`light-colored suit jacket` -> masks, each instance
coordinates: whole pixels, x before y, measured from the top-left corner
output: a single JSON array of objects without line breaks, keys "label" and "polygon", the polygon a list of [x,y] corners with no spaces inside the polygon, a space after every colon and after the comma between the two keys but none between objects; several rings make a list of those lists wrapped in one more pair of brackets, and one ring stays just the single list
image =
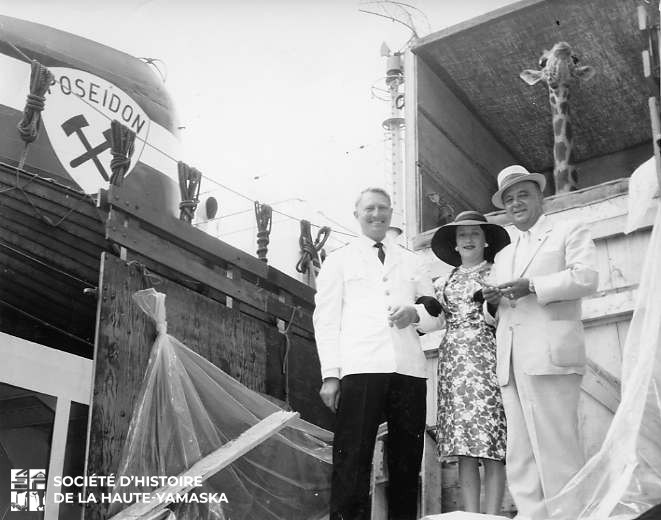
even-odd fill
[{"label": "light-colored suit jacket", "polygon": [[416,326],[412,325],[403,329],[388,326],[389,309],[398,305],[413,305],[419,296],[434,296],[431,280],[421,267],[421,257],[388,240],[384,240],[386,256],[385,266],[379,262],[373,240],[362,236],[350,244],[330,254],[323,264],[317,282],[316,306],[313,317],[316,341],[321,367],[322,378],[335,377],[358,373],[396,373],[426,378],[425,358],[416,329],[433,330],[439,320],[428,314],[423,305],[415,305],[420,321]]},{"label": "light-colored suit jacket", "polygon": [[575,221],[560,221],[552,222],[546,217],[535,241],[530,247],[530,256],[521,262],[517,273],[514,269],[517,239],[497,254],[491,274],[491,283],[500,284],[519,278],[533,279],[536,293],[513,301],[503,298],[500,303],[497,314],[497,373],[499,384],[503,386],[509,382],[510,364],[514,356],[514,367],[529,375],[538,375],[584,373],[586,359],[583,326],[581,320],[581,298],[594,292],[598,284],[595,246],[585,225]]}]

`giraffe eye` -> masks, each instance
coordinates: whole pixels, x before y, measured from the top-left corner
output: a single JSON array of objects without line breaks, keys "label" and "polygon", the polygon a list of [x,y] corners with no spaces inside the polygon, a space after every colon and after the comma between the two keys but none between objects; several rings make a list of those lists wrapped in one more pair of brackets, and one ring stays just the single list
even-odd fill
[{"label": "giraffe eye", "polygon": [[542,57],[544,58],[540,58],[539,62],[539,66],[543,68],[544,67],[546,66],[548,60],[546,59],[548,58]]},{"label": "giraffe eye", "polygon": [[577,56],[573,55],[572,54],[571,58],[574,65],[578,64],[579,62],[579,58]]}]

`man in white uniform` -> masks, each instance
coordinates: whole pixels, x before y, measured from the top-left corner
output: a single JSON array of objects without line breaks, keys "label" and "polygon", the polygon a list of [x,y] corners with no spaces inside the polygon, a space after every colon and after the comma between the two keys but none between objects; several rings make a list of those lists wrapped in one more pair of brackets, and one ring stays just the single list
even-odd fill
[{"label": "man in white uniform", "polygon": [[388,423],[387,455],[389,480],[389,518],[393,520],[412,520],[417,518],[418,481],[424,437],[426,406],[425,359],[415,327],[433,329],[437,319],[428,314],[424,306],[414,304],[418,297],[434,295],[431,280],[419,269],[419,257],[385,237],[393,215],[389,194],[380,188],[370,188],[360,193],[354,213],[363,234],[352,243],[332,253],[323,264],[317,283],[316,306],[314,314],[314,326],[323,382],[320,395],[325,404],[337,414],[333,447],[333,469],[331,491],[331,520],[361,520],[370,518],[369,483],[372,458],[378,425],[385,419]]}]

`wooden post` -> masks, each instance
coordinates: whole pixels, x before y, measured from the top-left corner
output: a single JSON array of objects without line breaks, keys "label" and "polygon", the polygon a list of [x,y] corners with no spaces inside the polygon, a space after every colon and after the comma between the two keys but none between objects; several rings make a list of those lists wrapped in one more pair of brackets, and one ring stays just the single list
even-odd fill
[{"label": "wooden post", "polygon": [[[661,136],[661,119],[659,113],[658,97],[659,93],[654,76],[654,70],[659,67],[658,56],[661,55],[661,39],[659,36],[659,25],[648,26],[648,18],[646,6],[638,5],[638,18],[639,30],[648,32],[648,48],[642,51],[642,56],[644,75],[650,84],[650,91],[651,95],[648,100],[648,104],[652,131],[652,138],[658,183],[661,188],[661,150],[660,146]],[[656,32],[658,48],[655,48],[652,36]],[[651,63],[653,55],[655,58],[655,63]]]}]

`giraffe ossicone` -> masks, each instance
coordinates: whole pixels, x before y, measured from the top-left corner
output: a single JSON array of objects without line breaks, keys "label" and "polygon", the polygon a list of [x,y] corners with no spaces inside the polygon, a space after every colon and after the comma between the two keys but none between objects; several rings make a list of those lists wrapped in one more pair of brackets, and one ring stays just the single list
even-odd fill
[{"label": "giraffe ossicone", "polygon": [[539,61],[540,70],[527,69],[520,73],[520,77],[529,85],[534,85],[540,81],[546,82],[549,92],[549,101],[551,106],[554,141],[554,177],[556,194],[576,190],[578,186],[577,169],[572,163],[573,136],[570,117],[569,104],[570,84],[572,80],[587,81],[595,75],[595,69],[590,66],[578,66],[579,60],[573,53],[570,45],[564,41],[555,44],[551,50],[545,50]]}]

